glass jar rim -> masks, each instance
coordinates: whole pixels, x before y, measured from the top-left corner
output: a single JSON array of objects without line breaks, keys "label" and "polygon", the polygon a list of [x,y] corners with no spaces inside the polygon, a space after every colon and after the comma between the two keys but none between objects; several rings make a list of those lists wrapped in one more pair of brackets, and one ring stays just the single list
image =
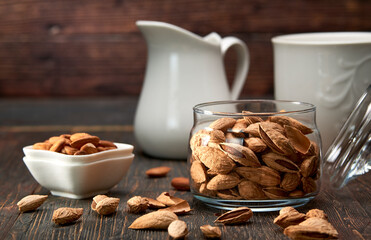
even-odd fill
[{"label": "glass jar rim", "polygon": [[[247,99],[243,100],[236,100],[216,101],[206,102],[197,104],[193,107],[193,111],[196,113],[208,115],[225,116],[261,116],[282,115],[304,113],[314,112],[316,110],[316,106],[310,103],[298,101],[282,100],[258,99]],[[283,103],[288,104],[306,106],[301,109],[296,110],[269,112],[255,112],[247,113],[237,112],[239,113],[233,112],[221,112],[205,110],[201,108],[212,106],[232,104],[255,103],[259,102],[268,103]]]}]

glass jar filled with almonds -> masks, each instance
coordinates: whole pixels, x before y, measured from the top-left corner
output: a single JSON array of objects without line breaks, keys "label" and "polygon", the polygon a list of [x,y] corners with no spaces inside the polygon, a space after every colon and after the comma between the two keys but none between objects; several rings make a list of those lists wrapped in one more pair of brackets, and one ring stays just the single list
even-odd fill
[{"label": "glass jar filled with almonds", "polygon": [[195,197],[210,206],[223,209],[231,209],[237,207],[246,206],[251,208],[255,211],[270,211],[277,210],[285,206],[291,206],[296,207],[304,205],[318,193],[320,185],[321,159],[321,140],[315,121],[315,106],[309,103],[273,100],[241,100],[237,101],[212,102],[199,104],[194,107],[194,124],[191,131],[188,161],[191,183],[191,190]]}]

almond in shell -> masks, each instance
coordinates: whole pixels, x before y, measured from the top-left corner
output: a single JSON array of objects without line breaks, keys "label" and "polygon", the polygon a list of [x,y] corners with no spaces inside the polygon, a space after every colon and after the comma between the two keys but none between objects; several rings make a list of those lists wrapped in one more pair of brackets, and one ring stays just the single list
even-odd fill
[{"label": "almond in shell", "polygon": [[239,193],[243,199],[265,199],[267,198],[259,185],[251,181],[245,180],[240,183],[239,182],[238,189]]},{"label": "almond in shell", "polygon": [[244,144],[254,152],[263,152],[267,147],[267,146],[260,138],[254,137],[250,137],[252,138],[245,138],[244,140]]},{"label": "almond in shell", "polygon": [[207,145],[210,147],[219,148],[219,144],[226,141],[226,138],[223,132],[219,130],[215,130],[208,133],[210,134],[210,138]]},{"label": "almond in shell", "polygon": [[294,173],[299,172],[300,168],[292,161],[288,158],[279,154],[272,152],[268,152],[270,153],[264,154],[262,155],[262,159],[265,164],[270,167],[278,171],[283,172],[287,172]]},{"label": "almond in shell", "polygon": [[263,124],[259,124],[259,134],[261,138],[268,147],[272,150],[280,154],[289,156],[295,154],[295,151],[291,145],[288,139],[281,133],[280,132],[262,125]]},{"label": "almond in shell", "polygon": [[177,204],[185,200],[174,196],[172,196],[167,192],[162,192],[156,199],[156,200],[166,205],[167,206],[172,206]]},{"label": "almond in shell", "polygon": [[178,220],[174,220],[176,221],[171,222],[169,226],[168,227],[168,232],[169,236],[173,238],[174,239],[182,239],[188,234],[188,230],[187,225],[184,221]]},{"label": "almond in shell", "polygon": [[285,116],[272,116],[268,118],[269,121],[277,123],[281,125],[281,126],[285,126],[285,125],[294,127],[299,130],[304,134],[309,134],[313,132],[312,129],[309,128],[297,120],[293,118]]},{"label": "almond in shell", "polygon": [[254,123],[261,122],[265,121],[260,117],[256,116],[253,115],[253,112],[247,111],[242,111],[242,114],[247,115],[252,115],[250,116],[245,116],[243,117],[247,125],[253,124]]},{"label": "almond in shell", "polygon": [[209,225],[204,225],[200,227],[200,228],[204,236],[204,237],[209,238],[220,238],[221,236],[221,231],[219,227],[217,227]]},{"label": "almond in shell", "polygon": [[210,124],[209,127],[214,130],[221,130],[223,132],[227,132],[227,130],[233,127],[236,122],[236,120],[232,118],[219,118]]},{"label": "almond in shell", "polygon": [[108,215],[113,213],[117,211],[116,210],[119,204],[120,199],[118,198],[108,197],[99,201],[96,205],[96,212],[101,215]]},{"label": "almond in shell", "polygon": [[153,209],[165,208],[166,206],[166,205],[154,199],[146,197],[143,198],[146,199],[148,203],[148,208]]},{"label": "almond in shell", "polygon": [[317,171],[317,166],[318,160],[317,156],[311,156],[311,157],[304,159],[300,167],[301,175],[302,173],[303,177],[308,177],[314,175]]},{"label": "almond in shell", "polygon": [[190,171],[191,178],[192,178],[195,183],[202,183],[206,181],[207,179],[206,173],[205,172],[205,168],[203,164],[199,161],[194,161],[191,166]]},{"label": "almond in shell", "polygon": [[228,189],[217,191],[217,196],[223,199],[234,200],[239,200],[243,198],[239,195],[239,194],[237,190],[234,188],[230,188],[232,189]]},{"label": "almond in shell", "polygon": [[284,234],[287,235],[289,238],[294,239],[336,239],[338,238],[338,234],[337,230],[326,220],[321,218],[312,217],[314,218],[309,218],[306,220],[297,225],[293,225],[286,228],[285,227]]},{"label": "almond in shell", "polygon": [[55,224],[62,225],[71,223],[77,220],[82,216],[83,212],[83,208],[71,208],[65,207],[63,208],[59,208],[53,212],[53,214],[52,219]]},{"label": "almond in shell", "polygon": [[298,190],[295,190],[289,193],[289,197],[292,198],[300,198],[304,196],[305,194],[302,190],[296,189]]},{"label": "almond in shell", "polygon": [[217,191],[213,190],[209,190],[207,187],[207,183],[202,183],[199,188],[199,192],[204,195],[209,196],[215,196],[217,195]]},{"label": "almond in shell", "polygon": [[284,134],[284,128],[280,125],[276,123],[268,122],[259,122],[249,125],[244,131],[244,132],[250,134],[250,136],[256,137],[260,137],[259,130],[259,126],[263,126],[265,128],[275,130],[282,134]]},{"label": "almond in shell", "polygon": [[138,213],[145,212],[148,207],[149,203],[147,199],[140,196],[135,196],[131,198],[127,201],[127,207],[128,205],[129,212],[134,213]]},{"label": "almond in shell", "polygon": [[190,147],[192,151],[194,151],[196,147],[203,146],[207,146],[210,139],[209,131],[205,130],[206,129],[201,129],[192,136],[190,140]]},{"label": "almond in shell", "polygon": [[328,218],[327,214],[322,210],[318,209],[313,209],[309,210],[306,214],[306,217],[309,218],[315,217],[320,218],[327,220]]},{"label": "almond in shell", "polygon": [[91,209],[94,211],[96,211],[96,207],[98,202],[106,198],[109,198],[105,195],[96,195],[93,199],[91,206]]},{"label": "almond in shell", "polygon": [[17,204],[18,207],[20,212],[24,212],[33,211],[37,209],[39,207],[45,202],[48,197],[48,195],[28,195],[20,200]]},{"label": "almond in shell", "polygon": [[308,153],[310,149],[311,145],[311,141],[299,130],[294,127],[285,125],[284,127],[285,129],[286,135],[294,149],[304,155]]},{"label": "almond in shell", "polygon": [[178,215],[181,215],[187,213],[191,211],[191,209],[187,201],[184,200],[176,204],[166,208],[159,209],[158,211],[170,211]]},{"label": "almond in shell", "polygon": [[220,216],[214,221],[215,223],[230,224],[239,224],[248,222],[248,221],[253,215],[253,213],[251,209],[247,207],[241,207],[234,209],[225,213]]},{"label": "almond in shell", "polygon": [[237,186],[240,181],[240,180],[239,176],[235,173],[231,173],[233,174],[223,175],[225,174],[219,174],[214,177],[209,181],[207,185],[207,189],[212,190],[222,190],[232,188],[236,186]]},{"label": "almond in shell", "polygon": [[260,167],[261,165],[257,157],[253,151],[247,147],[238,144],[232,143],[220,143],[220,148],[232,159],[240,164],[244,166],[256,167]]},{"label": "almond in shell", "polygon": [[200,160],[206,167],[218,173],[223,174],[229,173],[235,166],[235,165],[234,161],[227,156],[224,152],[218,149],[205,146],[201,146],[196,148],[193,154],[194,154],[196,158]]},{"label": "almond in shell", "polygon": [[306,215],[302,213],[300,213],[295,209],[291,207],[286,207],[282,209],[281,208],[280,215],[275,218],[274,220],[274,224],[276,224],[283,228],[285,228],[291,225],[296,225],[302,222],[306,219]]},{"label": "almond in shell", "polygon": [[281,180],[281,178],[279,172],[271,168],[264,166],[258,168],[248,167],[238,167],[236,168],[236,172],[241,176],[246,179],[254,182],[259,184],[263,186],[275,186],[280,184]]},{"label": "almond in shell", "polygon": [[299,173],[285,173],[280,184],[280,187],[287,191],[292,191],[296,189],[300,184],[301,182],[301,178]]},{"label": "almond in shell", "polygon": [[245,119],[237,119],[236,123],[234,125],[231,130],[233,132],[238,133],[243,132],[243,130],[247,127],[247,123],[246,123]]},{"label": "almond in shell", "polygon": [[288,192],[281,188],[277,187],[266,187],[262,189],[264,193],[268,198],[273,199],[280,199],[287,198],[288,196]]},{"label": "almond in shell", "polygon": [[307,193],[315,192],[317,188],[316,183],[314,179],[310,177],[304,177],[300,180],[302,180],[302,184],[303,190],[306,194]]},{"label": "almond in shell", "polygon": [[144,215],[136,219],[129,227],[131,229],[167,229],[171,222],[178,220],[178,219],[177,215],[170,211],[156,211]]}]

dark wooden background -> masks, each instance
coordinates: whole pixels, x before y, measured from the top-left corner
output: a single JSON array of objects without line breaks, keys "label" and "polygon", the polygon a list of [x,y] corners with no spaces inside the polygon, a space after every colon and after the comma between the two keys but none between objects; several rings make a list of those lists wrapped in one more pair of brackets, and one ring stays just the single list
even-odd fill
[{"label": "dark wooden background", "polygon": [[[270,39],[276,35],[300,32],[335,31],[371,31],[371,1],[361,0],[299,0],[293,1],[279,0],[275,1],[265,0],[218,0],[214,1],[198,0],[140,0],[80,0],[0,0],[0,97],[47,97],[70,96],[110,96],[139,95],[143,81],[146,59],[146,45],[135,24],[135,20],[157,20],[174,24],[203,36],[213,31],[225,36],[232,35],[240,38],[248,44],[251,55],[250,71],[242,95],[254,97],[273,94],[273,55]],[[235,58],[232,53],[228,53],[226,59],[227,71],[230,81],[233,75]]]}]

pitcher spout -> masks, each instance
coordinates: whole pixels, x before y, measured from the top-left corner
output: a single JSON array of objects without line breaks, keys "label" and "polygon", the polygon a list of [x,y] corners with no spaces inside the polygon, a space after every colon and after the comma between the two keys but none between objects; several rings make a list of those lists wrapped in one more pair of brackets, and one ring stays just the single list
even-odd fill
[{"label": "pitcher spout", "polygon": [[172,45],[178,45],[180,44],[184,46],[186,44],[205,44],[209,45],[210,44],[215,45],[216,43],[215,38],[212,42],[208,39],[203,38],[198,35],[174,25],[168,23],[155,21],[145,21],[141,20],[136,22],[136,24],[142,33],[147,42],[148,45],[153,45],[170,47]]}]

